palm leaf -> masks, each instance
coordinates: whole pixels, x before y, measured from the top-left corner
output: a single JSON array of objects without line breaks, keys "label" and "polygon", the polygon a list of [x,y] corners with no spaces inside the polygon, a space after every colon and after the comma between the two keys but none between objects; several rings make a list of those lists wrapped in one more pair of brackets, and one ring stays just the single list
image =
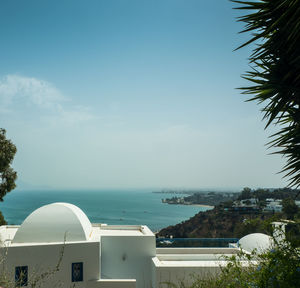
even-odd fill
[{"label": "palm leaf", "polygon": [[241,87],[242,94],[249,95],[253,95],[246,101],[255,101],[259,104],[264,105],[262,109],[263,117],[266,121],[266,128],[273,124],[278,127],[278,131],[271,136],[271,140],[267,145],[277,150],[271,154],[282,154],[286,159],[286,164],[281,171],[289,180],[289,185],[299,187],[300,185],[300,0],[271,0],[243,1],[233,0],[231,1],[241,6],[233,7],[242,11],[247,11],[250,13],[239,17],[238,16],[237,21],[245,23],[245,28],[239,33],[251,33],[250,39],[236,49],[240,49],[254,42],[255,47],[252,51],[249,60],[252,70],[245,73],[242,77],[253,84],[247,87]]}]

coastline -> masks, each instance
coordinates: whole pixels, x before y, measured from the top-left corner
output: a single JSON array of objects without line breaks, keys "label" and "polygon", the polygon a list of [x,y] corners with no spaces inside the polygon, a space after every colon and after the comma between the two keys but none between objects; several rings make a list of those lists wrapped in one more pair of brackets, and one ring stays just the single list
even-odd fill
[{"label": "coastline", "polygon": [[57,202],[68,202],[76,205],[82,209],[93,223],[105,223],[109,225],[147,225],[151,230],[156,231],[171,225],[175,225],[192,217],[201,210],[206,210],[206,208],[191,206],[182,206],[178,207],[170,205],[163,206],[161,202],[161,194],[144,192],[140,190],[87,190],[65,190],[52,190],[44,194],[42,190],[25,190],[13,191],[7,194],[4,202],[0,202],[0,210],[3,214],[7,222],[11,225],[20,225],[31,212],[45,204]]},{"label": "coastline", "polygon": [[204,204],[200,204],[186,203],[173,203],[163,202],[163,203],[171,205],[177,205],[192,206],[206,208],[212,209],[216,206]]},{"label": "coastline", "polygon": [[202,207],[213,209],[215,206],[202,204],[185,204],[183,205],[188,205]]},{"label": "coastline", "polygon": [[[203,204],[199,204],[183,203],[179,203],[173,204],[165,202],[165,204],[174,205],[175,205],[192,206],[204,208],[213,209],[215,208],[215,206]],[[163,228],[153,232],[157,237],[161,231],[169,227],[169,226]],[[173,225],[174,226],[177,224]],[[171,224],[170,226],[172,226]]]}]

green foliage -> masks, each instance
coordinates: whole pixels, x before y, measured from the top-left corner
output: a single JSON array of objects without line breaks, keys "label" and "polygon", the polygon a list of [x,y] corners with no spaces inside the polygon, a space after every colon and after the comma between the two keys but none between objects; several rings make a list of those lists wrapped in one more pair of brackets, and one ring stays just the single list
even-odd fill
[{"label": "green foliage", "polygon": [[4,217],[1,212],[0,210],[0,227],[2,225],[6,225],[7,223],[4,218]]},{"label": "green foliage", "polygon": [[[246,253],[241,250],[238,254],[228,258],[229,264],[225,267],[220,267],[221,271],[219,275],[212,275],[207,279],[197,279],[190,288],[220,288],[218,287],[239,288],[243,287],[245,288],[280,287],[286,287],[293,288],[299,287],[300,279],[300,250],[287,241],[276,242],[274,239],[275,243],[273,248],[261,253],[254,251],[250,254]],[[245,261],[249,261],[247,265],[245,265]]]},{"label": "green foliage", "polygon": [[0,128],[0,201],[3,201],[3,198],[5,195],[16,187],[15,182],[17,177],[17,173],[11,168],[11,165],[17,150],[16,147],[10,140],[6,139],[6,132],[4,129]]},{"label": "green foliage", "polygon": [[272,233],[272,222],[280,220],[282,215],[280,214],[276,214],[268,217],[257,216],[252,218],[244,219],[243,221],[236,223],[235,227],[234,228],[234,236],[238,238],[240,238],[246,235],[253,233],[263,233],[269,235],[273,234]]},{"label": "green foliage", "polygon": [[253,69],[245,74],[244,78],[252,82],[252,86],[242,88],[244,94],[252,95],[249,101],[256,101],[264,104],[262,111],[267,122],[266,128],[272,123],[280,126],[280,130],[272,136],[272,139],[269,145],[278,149],[275,153],[281,154],[287,158],[287,163],[282,170],[289,179],[290,185],[298,187],[300,182],[300,80],[300,0],[270,0],[246,1],[237,1],[233,0],[231,1],[242,5],[238,9],[248,10],[249,14],[239,17],[239,21],[245,22],[245,29],[241,32],[251,32],[252,38],[237,49],[253,43],[256,45],[248,59]]},{"label": "green foliage", "polygon": [[287,198],[282,201],[282,208],[283,212],[287,215],[287,219],[294,219],[294,217],[297,213],[299,210],[298,206],[296,205],[294,200],[291,198]]},{"label": "green foliage", "polygon": [[260,218],[258,216],[257,218],[244,220],[243,222],[239,223],[236,226],[234,232],[236,233],[234,233],[236,237],[242,237],[248,234],[253,233],[264,233],[266,232],[264,228],[265,228]]},{"label": "green foliage", "polygon": [[298,189],[284,188],[280,188],[272,190],[259,188],[254,190],[252,190],[249,188],[244,188],[241,192],[238,197],[238,200],[242,200],[252,198],[256,198],[260,201],[264,201],[268,198],[280,199],[291,198],[297,198],[297,194],[299,197],[299,193],[300,191]]},{"label": "green foliage", "polygon": [[286,238],[296,247],[300,247],[300,221],[294,221],[289,223],[285,226],[285,228]]},{"label": "green foliage", "polygon": [[253,193],[252,195],[251,191],[252,192],[250,188],[246,187],[241,191],[241,192],[238,198],[238,200],[248,199],[252,198]]},{"label": "green foliage", "polygon": [[[263,208],[267,205],[265,199],[270,198],[278,199],[295,198],[300,200],[298,192],[300,190],[288,188],[280,188],[272,190],[266,189],[260,189],[252,190],[249,188],[244,188],[241,194],[237,195],[241,200],[251,198],[257,198],[260,211],[250,212],[252,211],[236,211],[232,208],[233,202],[229,200],[218,205],[214,209],[203,212],[200,212],[188,220],[176,225],[162,229],[159,234],[162,238],[171,234],[175,238],[181,238],[185,237],[194,238],[227,238],[234,237],[239,238],[251,233],[264,233],[269,235],[271,234],[270,223],[274,221],[280,221],[283,219],[289,219],[291,218],[290,214],[278,212],[273,212],[263,211]],[[290,210],[294,219],[300,219],[300,208],[296,214]]]}]

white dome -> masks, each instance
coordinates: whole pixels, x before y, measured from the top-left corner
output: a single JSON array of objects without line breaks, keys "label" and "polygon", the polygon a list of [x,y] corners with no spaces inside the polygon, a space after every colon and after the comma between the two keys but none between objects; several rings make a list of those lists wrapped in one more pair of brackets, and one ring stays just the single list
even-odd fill
[{"label": "white dome", "polygon": [[253,234],[249,234],[241,238],[238,243],[241,248],[249,252],[252,252],[255,248],[258,252],[262,252],[263,250],[270,249],[272,245],[272,238],[269,236],[265,234],[261,233],[251,233]]},{"label": "white dome", "polygon": [[89,220],[85,214],[81,209],[74,205],[66,203],[54,203],[52,204],[46,205],[39,208],[30,214],[24,221],[16,233],[12,242],[13,243],[36,243],[72,241],[84,241],[89,239],[92,231],[92,226]]}]

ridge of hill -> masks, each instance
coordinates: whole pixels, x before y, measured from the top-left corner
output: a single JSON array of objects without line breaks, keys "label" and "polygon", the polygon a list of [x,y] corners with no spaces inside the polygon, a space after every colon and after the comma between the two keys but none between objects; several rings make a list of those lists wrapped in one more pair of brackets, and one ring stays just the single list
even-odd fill
[{"label": "ridge of hill", "polygon": [[[271,222],[285,219],[300,220],[300,210],[292,199],[300,199],[299,191],[287,188],[269,189],[260,189],[252,190],[249,188],[244,188],[238,196],[236,201],[228,201],[216,205],[214,209],[199,213],[187,220],[181,223],[161,229],[157,234],[157,237],[167,238],[171,236],[175,238],[239,238],[251,233],[260,233],[271,234]],[[268,211],[263,210],[267,201],[272,197],[275,199],[286,199],[282,202],[288,203],[289,198],[291,202],[288,209],[283,207],[282,212]],[[255,198],[256,205],[250,205],[238,204],[244,201],[246,203]]]}]

